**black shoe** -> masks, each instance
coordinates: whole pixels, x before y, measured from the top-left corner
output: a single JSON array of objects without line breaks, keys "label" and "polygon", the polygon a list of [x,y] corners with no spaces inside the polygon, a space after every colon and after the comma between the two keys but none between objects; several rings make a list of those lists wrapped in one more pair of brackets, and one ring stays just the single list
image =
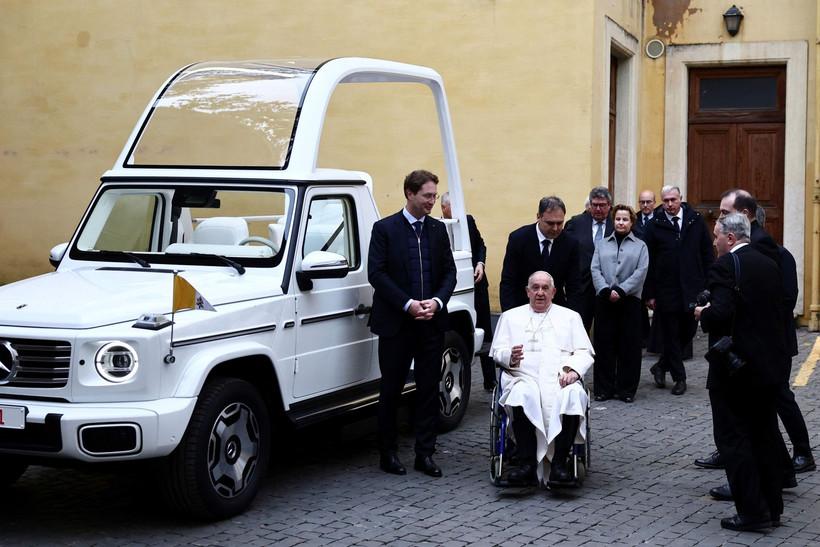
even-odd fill
[{"label": "black shoe", "polygon": [[694,461],[694,465],[702,468],[711,469],[725,469],[725,463],[718,450],[713,452],[713,453],[706,457],[697,459]]},{"label": "black shoe", "polygon": [[780,515],[772,515],[771,520],[772,527],[778,527],[782,526],[781,517]]},{"label": "black shoe", "polygon": [[813,457],[810,453],[808,456],[799,455],[795,455],[793,459],[793,465],[795,473],[802,473],[816,470],[816,465]]},{"label": "black shoe", "polygon": [[612,397],[611,396],[606,394],[597,394],[593,397],[595,401],[600,402],[608,400]]},{"label": "black shoe", "polygon": [[573,483],[573,478],[572,476],[564,464],[556,460],[556,461],[551,462],[551,467],[548,481],[550,485],[564,485]]},{"label": "black shoe", "polygon": [[415,460],[414,467],[415,470],[420,471],[431,477],[442,477],[442,470],[436,465],[431,456],[421,456],[417,455]]},{"label": "black shoe", "polygon": [[675,381],[673,388],[671,390],[672,395],[681,395],[685,393],[687,388],[685,380]]},{"label": "black shoe", "polygon": [[620,397],[619,397],[622,402],[626,403],[630,403],[634,402],[634,397],[629,395],[624,395]]},{"label": "black shoe", "polygon": [[782,482],[781,489],[789,489],[797,487],[796,477],[793,473],[789,475],[785,476]]},{"label": "black shoe", "polygon": [[650,368],[650,371],[653,375],[655,385],[659,388],[665,388],[665,371],[660,367],[660,361]]},{"label": "black shoe", "polygon": [[719,501],[733,501],[733,496],[729,485],[727,484],[721,486],[710,489],[709,493],[712,498]]},{"label": "black shoe", "polygon": [[737,531],[760,531],[765,530],[773,526],[771,519],[766,515],[758,518],[744,517],[736,514],[735,516],[721,519],[721,528]]},{"label": "black shoe", "polygon": [[509,471],[507,475],[507,480],[510,485],[532,485],[537,483],[537,475],[536,466],[532,464],[524,464]]},{"label": "black shoe", "polygon": [[380,468],[385,472],[398,475],[406,475],[406,470],[398,458],[395,452],[382,453],[380,459]]}]

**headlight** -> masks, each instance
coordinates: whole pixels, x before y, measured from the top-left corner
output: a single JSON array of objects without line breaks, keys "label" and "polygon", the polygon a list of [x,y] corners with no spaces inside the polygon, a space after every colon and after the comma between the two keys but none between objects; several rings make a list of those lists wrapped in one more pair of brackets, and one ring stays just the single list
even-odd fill
[{"label": "headlight", "polygon": [[97,371],[105,380],[116,383],[123,382],[133,377],[137,370],[138,366],[138,359],[137,354],[133,347],[128,344],[123,342],[115,341],[106,344],[97,351],[95,358],[95,363]]}]

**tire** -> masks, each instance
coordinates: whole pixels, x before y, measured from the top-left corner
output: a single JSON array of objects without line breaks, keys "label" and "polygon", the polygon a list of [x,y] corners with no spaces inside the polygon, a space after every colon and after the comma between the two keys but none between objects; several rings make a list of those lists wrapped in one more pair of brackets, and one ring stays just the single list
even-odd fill
[{"label": "tire", "polygon": [[471,364],[472,360],[460,335],[453,331],[448,331],[445,335],[444,349],[442,353],[441,366],[441,373],[439,385],[439,407],[438,428],[443,433],[452,430],[458,426],[464,417],[470,397],[471,381]]},{"label": "tire", "polygon": [[185,434],[180,444],[164,463],[162,470],[162,487],[168,504],[178,512],[191,517],[212,520],[228,518],[244,511],[255,497],[266,474],[270,447],[270,421],[267,407],[255,387],[246,381],[232,378],[219,378],[204,384]]},{"label": "tire", "polygon": [[7,488],[17,481],[23,474],[27,470],[28,464],[18,458],[11,456],[0,456],[0,490]]}]

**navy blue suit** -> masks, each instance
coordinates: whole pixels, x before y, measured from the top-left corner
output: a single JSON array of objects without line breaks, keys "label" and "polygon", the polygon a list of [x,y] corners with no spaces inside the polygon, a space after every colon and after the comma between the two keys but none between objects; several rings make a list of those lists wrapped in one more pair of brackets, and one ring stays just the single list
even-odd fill
[{"label": "navy blue suit", "polygon": [[[397,448],[396,420],[399,400],[407,378],[411,362],[415,360],[414,375],[417,390],[415,419],[416,441],[415,452],[420,456],[431,456],[435,450],[438,397],[439,368],[447,320],[447,304],[456,284],[456,270],[445,225],[429,216],[425,217],[421,236],[418,240],[420,257],[423,245],[430,262],[422,261],[427,266],[420,266],[418,257],[409,252],[408,243],[416,240],[414,229],[400,211],[379,221],[373,227],[368,257],[368,280],[374,289],[373,304],[370,319],[370,330],[379,336],[379,361],[381,377],[378,417],[379,425],[379,443],[382,453],[395,452]],[[443,305],[431,320],[416,320],[403,308],[409,300],[438,298]],[[431,282],[421,295],[413,295],[415,280],[411,279],[411,266],[414,259],[416,268],[430,268],[424,273]]]},{"label": "navy blue suit", "polygon": [[[582,294],[580,308],[576,310],[582,317],[586,330],[590,329],[594,318],[595,302],[595,292],[591,276],[591,264],[595,248],[595,242],[593,237],[592,226],[595,221],[590,213],[586,211],[572,217],[566,224],[564,232],[575,239],[578,243],[579,268],[581,279],[581,285],[580,289]],[[607,215],[603,237],[609,236],[614,231],[614,224],[611,217]]]}]

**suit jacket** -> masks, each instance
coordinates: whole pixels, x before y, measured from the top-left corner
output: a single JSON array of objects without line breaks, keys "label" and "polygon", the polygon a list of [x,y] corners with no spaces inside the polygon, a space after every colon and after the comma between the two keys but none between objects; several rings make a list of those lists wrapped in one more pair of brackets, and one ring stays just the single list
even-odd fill
[{"label": "suit jacket", "polygon": [[[370,318],[370,326],[373,333],[382,336],[395,336],[401,329],[402,323],[411,316],[403,309],[410,297],[409,293],[411,285],[408,266],[407,238],[408,230],[413,230],[400,210],[399,212],[376,222],[372,231],[368,257],[368,279],[374,290],[373,303]],[[447,304],[456,284],[456,269],[445,225],[432,217],[427,216],[424,221],[424,231],[429,239],[430,252],[432,264],[432,277],[433,291],[429,298],[438,297],[444,305],[432,320],[441,331],[447,328]]]},{"label": "suit jacket", "polygon": [[649,219],[646,224],[643,223],[643,219],[644,215],[639,209],[636,215],[637,215],[636,221],[632,229],[633,234],[638,238],[642,240],[644,239],[645,233],[649,223],[653,220]]},{"label": "suit jacket", "polygon": [[708,389],[741,389],[745,387],[778,386],[787,380],[788,372],[787,361],[784,357],[786,350],[786,344],[780,300],[782,289],[780,270],[775,263],[749,244],[737,250],[735,254],[739,260],[739,276],[736,276],[735,266],[730,252],[723,256],[709,270],[708,287],[711,293],[711,306],[704,309],[700,319],[702,327],[712,338],[731,334],[733,343],[732,349],[741,358],[746,361],[746,365],[732,376],[722,363],[710,363],[707,384]]},{"label": "suit jacket", "polygon": [[[468,230],[472,253],[472,259],[473,269],[480,262],[486,264],[486,246],[480,232],[472,215],[466,214]],[[476,287],[488,287],[487,276],[485,267],[485,274],[480,282],[476,283]]]},{"label": "suit jacket", "polygon": [[[590,267],[595,249],[595,242],[593,237],[592,228],[594,220],[589,212],[584,212],[574,216],[566,223],[564,231],[578,242],[579,250],[578,254],[579,260],[579,269],[581,277],[581,289],[587,296],[594,295],[594,288],[592,283]],[[614,229],[614,225],[611,217],[607,217],[604,232],[604,237],[610,236]]]},{"label": "suit jacket", "polygon": [[773,239],[759,223],[754,220],[751,224],[750,242],[752,246],[760,252],[774,261],[779,267],[781,259],[778,246]]},{"label": "suit jacket", "polygon": [[656,310],[667,312],[688,312],[688,304],[696,301],[697,296],[706,286],[706,274],[714,259],[712,239],[702,215],[684,203],[682,227],[680,233],[667,218],[662,206],[657,208],[651,223],[645,233],[645,242],[649,251],[650,265],[644,289],[644,299],[656,298]]},{"label": "suit jacket", "polygon": [[539,270],[547,271],[553,278],[556,288],[556,294],[553,301],[557,304],[579,311],[581,291],[577,242],[563,232],[553,241],[547,263],[542,258],[536,224],[530,224],[513,231],[509,236],[502,268],[500,287],[500,296],[501,310],[505,311],[529,302],[526,293],[527,280],[532,273]]}]

